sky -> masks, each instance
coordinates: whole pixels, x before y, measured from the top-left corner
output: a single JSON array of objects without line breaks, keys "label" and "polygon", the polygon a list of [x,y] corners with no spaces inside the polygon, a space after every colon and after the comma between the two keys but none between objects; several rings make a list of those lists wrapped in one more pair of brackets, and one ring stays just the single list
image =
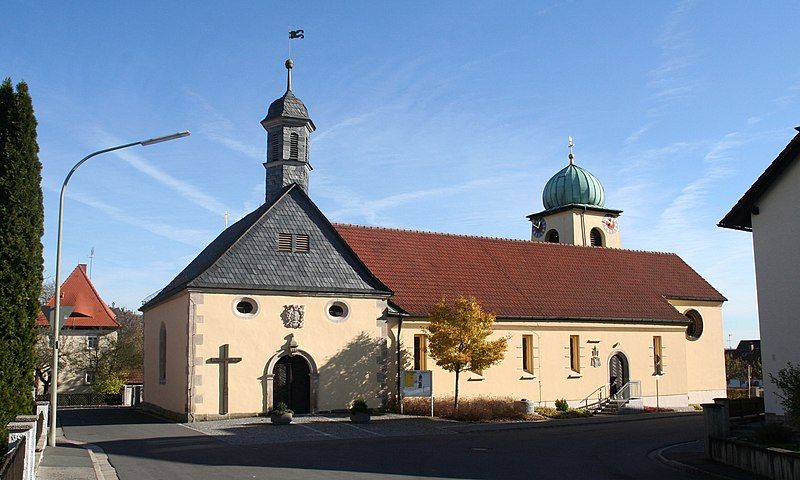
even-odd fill
[{"label": "sky", "polygon": [[676,252],[729,299],[724,308],[725,342],[759,337],[751,234],[717,228],[717,223],[796,133],[800,100],[800,47],[794,34],[800,7],[796,2],[396,2],[202,2],[30,2],[6,0],[0,25],[0,74],[28,82],[36,110],[45,200],[45,277],[54,279],[58,191],[71,166],[93,150],[184,130],[192,131],[190,138],[94,157],[71,180],[66,198],[62,268],[67,275],[78,263],[88,263],[93,248],[92,279],[107,302],[132,308],[165,285],[225,227],[225,211],[233,222],[263,203],[266,135],[259,123],[272,100],[284,94],[288,28],[305,30],[305,38],[292,41],[293,89],[318,127],[311,140],[310,196],[332,221],[487,236],[530,238],[530,225],[525,216],[541,210],[544,183],[567,163],[567,136],[574,137],[576,161],[604,184],[607,207],[621,210],[620,227],[624,248]]}]

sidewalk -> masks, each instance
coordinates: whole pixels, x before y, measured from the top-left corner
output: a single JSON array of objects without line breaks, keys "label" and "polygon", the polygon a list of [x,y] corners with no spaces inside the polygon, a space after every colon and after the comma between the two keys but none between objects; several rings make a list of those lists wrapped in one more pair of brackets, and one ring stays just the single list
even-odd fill
[{"label": "sidewalk", "polygon": [[706,457],[702,442],[698,441],[669,446],[654,452],[655,458],[667,465],[678,470],[697,475],[701,477],[725,480],[751,480],[763,478],[736,468],[714,462]]},{"label": "sidewalk", "polygon": [[97,446],[72,441],[63,436],[63,432],[59,427],[57,437],[57,447],[49,446],[45,448],[36,476],[37,480],[118,480],[116,472],[109,462],[104,452]]}]

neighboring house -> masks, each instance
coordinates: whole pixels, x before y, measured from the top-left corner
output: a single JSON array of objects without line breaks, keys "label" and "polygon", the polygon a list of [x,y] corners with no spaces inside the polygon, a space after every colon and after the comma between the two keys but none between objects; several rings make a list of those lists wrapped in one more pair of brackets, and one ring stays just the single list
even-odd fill
[{"label": "neighboring house", "polygon": [[127,374],[122,392],[122,404],[128,406],[136,406],[141,405],[143,384],[143,374],[141,370],[136,370]]},{"label": "neighboring house", "polygon": [[[74,307],[60,334],[60,348],[61,358],[67,364],[59,367],[59,393],[80,393],[91,392],[95,374],[90,368],[86,368],[89,358],[111,339],[116,340],[119,325],[113,312],[102,299],[87,275],[85,264],[79,264],[61,285],[61,305]],[[49,336],[52,332],[49,322],[40,311],[37,322],[43,333]],[[54,307],[55,301],[54,295],[46,302],[45,306]],[[42,393],[42,385],[38,384],[36,393]]]},{"label": "neighboring house", "polygon": [[797,342],[800,337],[800,323],[798,317],[800,304],[800,251],[795,240],[800,237],[800,219],[795,212],[800,200],[800,135],[796,135],[719,223],[720,227],[742,230],[752,232],[754,253],[765,397],[765,409],[768,414],[783,415],[784,410],[780,403],[775,385],[770,382],[770,375],[775,375],[790,362],[800,366],[800,349]]},{"label": "neighboring house", "polygon": [[[761,363],[761,353],[760,340],[741,340],[735,349],[725,349],[726,358],[741,360],[744,365],[754,366]],[[746,378],[740,379],[730,379],[728,382],[728,387],[735,388],[744,388],[748,387]],[[753,372],[750,381],[750,387],[762,387],[763,383],[760,372]]]},{"label": "neighboring house", "polygon": [[532,241],[332,224],[308,196],[309,136],[315,129],[305,106],[291,91],[291,62],[287,62],[289,85],[285,94],[271,104],[262,125],[267,130],[266,202],[223,232],[162,290],[144,303],[144,407],[179,419],[198,420],[263,413],[282,400],[298,413],[344,409],[357,397],[377,408],[396,400],[398,369],[433,370],[435,396],[453,395],[453,375],[438,368],[427,352],[427,312],[440,300],[473,295],[486,310],[497,315],[494,337],[509,335],[509,347],[502,362],[482,372],[464,372],[461,384],[462,396],[502,396],[551,404],[562,397],[575,405],[609,391],[637,397],[639,404],[684,407],[726,395],[721,314],[724,297],[675,254],[622,250],[618,220],[621,211],[606,208],[602,184],[574,162],[574,157],[544,186],[544,210],[531,216]]}]

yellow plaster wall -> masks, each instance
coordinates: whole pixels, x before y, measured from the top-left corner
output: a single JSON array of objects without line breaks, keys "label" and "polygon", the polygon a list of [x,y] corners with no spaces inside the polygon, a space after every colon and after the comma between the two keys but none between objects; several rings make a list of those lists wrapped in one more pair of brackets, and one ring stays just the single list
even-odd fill
[{"label": "yellow plaster wall", "polygon": [[[173,412],[186,413],[187,392],[189,307],[189,294],[185,292],[144,312],[143,401]],[[167,344],[166,383],[159,383],[159,343],[160,329],[162,321],[166,327]]]},{"label": "yellow plaster wall", "polygon": [[[387,301],[374,298],[346,298],[323,296],[247,295],[258,302],[258,312],[251,318],[243,318],[234,313],[235,302],[241,295],[205,293],[196,308],[195,333],[202,336],[202,344],[195,343],[194,352],[192,410],[200,418],[219,415],[219,365],[206,363],[208,359],[219,356],[219,345],[229,344],[229,356],[242,358],[241,362],[229,366],[229,413],[233,415],[262,413],[272,405],[265,405],[264,378],[266,367],[271,358],[283,352],[292,334],[299,348],[311,356],[319,369],[319,391],[317,409],[323,411],[346,408],[355,397],[364,398],[372,408],[381,405],[386,379],[384,357],[387,353],[383,342],[386,332],[383,316]],[[285,305],[304,305],[305,321],[303,328],[296,329],[284,327],[281,316]],[[329,303],[334,300],[341,300],[349,306],[349,315],[346,321],[337,324],[326,315]]]},{"label": "yellow plaster wall", "polygon": [[691,340],[685,336],[687,364],[687,377],[690,403],[695,404],[713,402],[714,398],[727,397],[724,354],[724,345],[721,302],[712,302],[669,300],[676,309],[685,314],[690,308],[699,312],[703,320],[703,332],[698,340]]},{"label": "yellow plaster wall", "polygon": [[[662,405],[687,406],[686,343],[683,327],[668,326],[562,323],[505,322],[499,321],[491,338],[510,336],[508,349],[504,361],[486,370],[482,377],[470,372],[463,373],[460,382],[460,396],[505,396],[517,399],[523,398],[552,404],[555,400],[563,398],[575,405],[597,388],[609,382],[608,361],[614,353],[621,352],[628,358],[630,380],[640,380],[645,404],[655,404],[656,378]],[[435,396],[452,396],[455,375],[439,368],[432,359],[428,358],[428,369],[433,371]],[[423,333],[426,322],[418,320],[404,320],[401,335],[401,343],[405,348],[407,358],[413,355],[413,335]],[[527,374],[522,368],[522,338],[523,334],[532,334],[534,346],[534,375]],[[580,335],[581,373],[577,374],[570,369],[569,350],[570,335]],[[654,375],[653,335],[662,336],[664,373],[658,377]],[[601,363],[599,367],[591,367],[592,348],[597,346]],[[391,339],[396,336],[396,324],[392,325]]]},{"label": "yellow plaster wall", "polygon": [[[621,248],[621,238],[619,229],[614,235],[609,233],[603,228],[602,221],[606,214],[600,212],[584,211],[578,207],[549,215],[543,216],[547,223],[547,228],[545,233],[541,238],[531,237],[532,241],[546,242],[547,234],[551,229],[556,229],[559,233],[560,243],[586,246],[590,245],[589,231],[593,228],[598,228],[603,237],[605,247]],[[580,220],[583,216],[583,226]]]}]

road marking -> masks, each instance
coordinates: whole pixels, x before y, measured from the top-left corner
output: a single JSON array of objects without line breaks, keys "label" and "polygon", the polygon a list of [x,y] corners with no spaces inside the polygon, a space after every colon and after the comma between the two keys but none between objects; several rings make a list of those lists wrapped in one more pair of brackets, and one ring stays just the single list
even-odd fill
[{"label": "road marking", "polygon": [[294,425],[297,425],[306,428],[315,432],[319,434],[331,437],[336,437],[332,434],[330,434],[319,430],[301,423],[297,423]]},{"label": "road marking", "polygon": [[337,423],[343,424],[358,430],[369,433],[373,435],[384,437],[385,435],[365,429],[365,428],[358,427],[352,424],[351,422],[333,419],[328,417],[321,416],[321,417],[331,421]]}]

